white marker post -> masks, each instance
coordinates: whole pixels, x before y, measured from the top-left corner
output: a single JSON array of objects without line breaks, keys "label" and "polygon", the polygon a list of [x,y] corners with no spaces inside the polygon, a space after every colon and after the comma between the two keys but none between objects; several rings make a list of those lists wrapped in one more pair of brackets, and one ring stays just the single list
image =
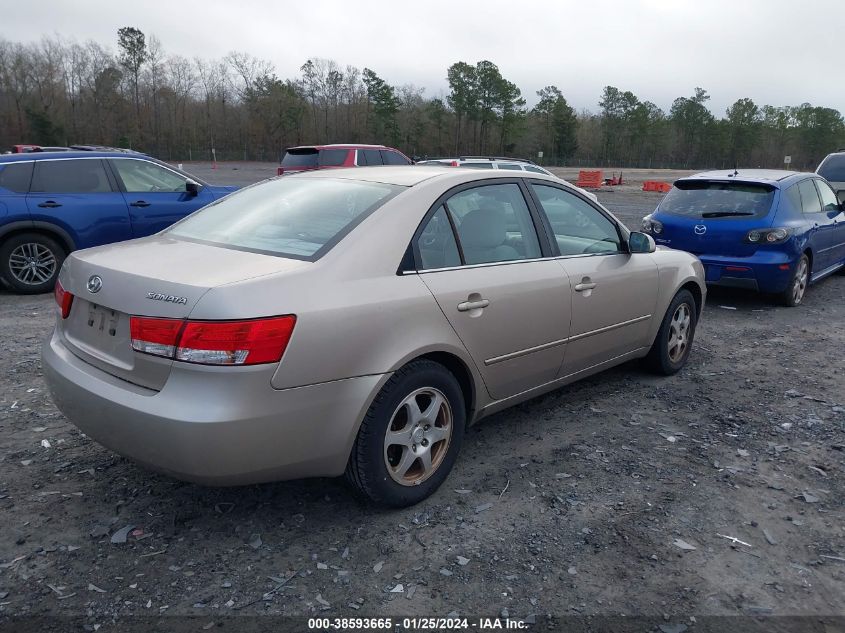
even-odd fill
[{"label": "white marker post", "polygon": [[784,165],[788,167],[791,163],[791,155],[786,155],[784,158]]}]

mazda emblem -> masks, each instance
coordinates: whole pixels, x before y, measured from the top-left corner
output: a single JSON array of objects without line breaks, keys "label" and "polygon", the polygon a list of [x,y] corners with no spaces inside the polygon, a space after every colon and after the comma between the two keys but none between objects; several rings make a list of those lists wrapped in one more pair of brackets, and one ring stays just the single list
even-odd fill
[{"label": "mazda emblem", "polygon": [[703,235],[705,234],[707,229],[705,225],[698,224],[700,225],[694,225],[694,231],[696,235]]},{"label": "mazda emblem", "polygon": [[101,277],[97,275],[92,275],[88,280],[86,285],[87,289],[90,293],[96,293],[100,291],[102,287],[103,283]]}]

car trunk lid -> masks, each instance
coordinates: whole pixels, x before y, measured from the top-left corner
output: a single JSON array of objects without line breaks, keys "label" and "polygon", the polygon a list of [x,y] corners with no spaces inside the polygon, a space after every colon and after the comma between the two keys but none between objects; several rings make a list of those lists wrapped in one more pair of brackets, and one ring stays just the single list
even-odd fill
[{"label": "car trunk lid", "polygon": [[72,253],[60,278],[63,288],[74,295],[69,317],[59,320],[59,331],[66,345],[75,355],[105,372],[143,387],[158,390],[164,386],[174,361],[133,351],[131,342],[130,316],[143,316],[186,320],[200,298],[211,288],[264,275],[280,273],[307,266],[308,262],[214,246],[160,236]]}]

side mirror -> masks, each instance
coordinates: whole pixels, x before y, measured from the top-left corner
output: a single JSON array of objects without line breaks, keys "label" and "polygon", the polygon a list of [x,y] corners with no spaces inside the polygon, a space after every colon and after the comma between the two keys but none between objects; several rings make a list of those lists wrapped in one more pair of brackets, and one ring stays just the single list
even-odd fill
[{"label": "side mirror", "polygon": [[633,254],[636,253],[653,253],[656,249],[656,245],[654,240],[650,235],[640,232],[632,232],[629,237],[628,242],[629,252]]},{"label": "side mirror", "polygon": [[202,189],[202,185],[196,182],[191,180],[186,180],[186,191],[189,195],[193,196],[197,196]]}]

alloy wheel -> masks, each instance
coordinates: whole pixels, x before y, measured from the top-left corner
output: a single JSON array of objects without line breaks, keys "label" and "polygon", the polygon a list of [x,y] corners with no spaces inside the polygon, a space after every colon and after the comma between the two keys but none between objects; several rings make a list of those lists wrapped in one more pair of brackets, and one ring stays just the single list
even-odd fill
[{"label": "alloy wheel", "polygon": [[57,258],[50,248],[42,244],[34,242],[26,242],[16,247],[9,256],[8,265],[12,275],[19,283],[35,286],[45,283],[55,275],[57,267]]},{"label": "alloy wheel", "polygon": [[806,259],[802,258],[799,262],[794,279],[792,291],[793,299],[793,303],[797,305],[802,301],[807,286],[808,278],[808,264]]},{"label": "alloy wheel", "polygon": [[451,407],[443,393],[433,387],[424,387],[414,391],[402,400],[394,412],[386,431],[384,443],[384,460],[389,474],[394,481],[405,486],[413,486],[418,485],[430,477],[438,468],[447,454],[452,437],[453,419]]},{"label": "alloy wheel", "polygon": [[689,344],[689,335],[691,320],[691,311],[688,303],[681,303],[674,313],[670,322],[670,334],[668,346],[668,354],[670,359],[673,363],[677,363],[683,358]]}]

